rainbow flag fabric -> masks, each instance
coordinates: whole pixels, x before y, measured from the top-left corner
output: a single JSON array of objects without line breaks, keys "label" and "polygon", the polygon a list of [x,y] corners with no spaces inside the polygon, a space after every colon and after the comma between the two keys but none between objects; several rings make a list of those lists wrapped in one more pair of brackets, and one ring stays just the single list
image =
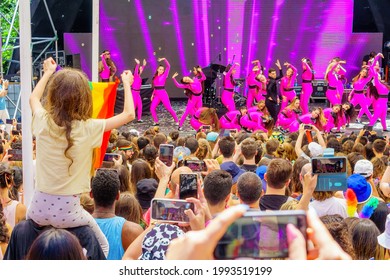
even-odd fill
[{"label": "rainbow flag fabric", "polygon": [[[92,93],[93,109],[93,113],[92,117],[99,119],[106,119],[112,117],[114,114],[114,109],[115,105],[117,88],[119,84],[119,78],[114,82],[105,83],[99,82],[89,82],[91,89]],[[104,157],[110,134],[110,130],[104,133],[102,144],[100,148],[95,149],[94,154],[94,167],[95,169],[100,167]]]}]

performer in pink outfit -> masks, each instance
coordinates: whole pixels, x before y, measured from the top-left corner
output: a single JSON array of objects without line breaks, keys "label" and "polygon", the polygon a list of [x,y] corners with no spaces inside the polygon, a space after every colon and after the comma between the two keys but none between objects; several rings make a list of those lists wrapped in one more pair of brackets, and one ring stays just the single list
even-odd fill
[{"label": "performer in pink outfit", "polygon": [[197,110],[194,115],[192,115],[190,122],[191,126],[197,131],[204,125],[210,125],[212,131],[219,131],[220,129],[220,124],[218,116],[215,109],[214,108],[202,107]]},{"label": "performer in pink outfit", "polygon": [[297,70],[294,66],[287,62],[283,63],[285,64],[283,65],[287,67],[286,75],[281,79],[280,89],[282,96],[282,101],[281,110],[282,110],[296,97],[296,93],[294,89],[293,90],[295,79],[296,81],[297,74]]},{"label": "performer in pink outfit", "polygon": [[359,122],[363,114],[366,114],[369,120],[371,121],[372,117],[372,115],[368,109],[372,103],[370,98],[368,98],[364,92],[365,87],[370,80],[371,80],[372,76],[368,74],[368,66],[364,66],[356,77],[354,77],[352,81],[353,83],[353,89],[350,94],[348,99],[349,99],[351,103],[355,106],[359,104],[361,108],[360,110],[356,121]]},{"label": "performer in pink outfit", "polygon": [[114,63],[111,59],[111,55],[109,51],[108,50],[104,50],[101,55],[101,60],[99,63],[98,67],[100,79],[103,82],[108,82],[113,81],[113,77],[115,74],[117,69]]},{"label": "performer in pink outfit", "polygon": [[302,61],[302,70],[303,68],[302,77],[302,90],[300,96],[300,104],[302,109],[302,113],[306,115],[309,111],[309,107],[308,104],[313,91],[312,81],[314,80],[313,68],[311,60],[307,58],[303,58]]},{"label": "performer in pink outfit", "polygon": [[236,84],[233,78],[234,73],[235,74],[236,70],[236,66],[240,66],[238,65],[240,64],[236,63],[235,64],[227,66],[226,71],[227,71],[224,77],[223,83],[224,89],[221,95],[221,100],[223,104],[228,110],[228,111],[232,111],[236,110],[234,99],[234,88]]},{"label": "performer in pink outfit", "polygon": [[261,70],[261,66],[259,60],[254,60],[256,61],[252,61],[252,64],[255,64],[247,78],[248,92],[246,104],[248,109],[249,108],[253,106],[253,102],[254,100],[258,101],[260,100],[259,93],[260,95],[259,88],[263,88],[263,83],[258,80],[257,81],[257,76],[262,72]]},{"label": "performer in pink outfit", "polygon": [[339,118],[339,125],[342,126],[349,125],[351,121],[355,118],[355,110],[354,105],[349,102],[346,102],[342,104],[342,116],[340,120]]},{"label": "performer in pink outfit", "polygon": [[326,124],[327,120],[324,115],[323,110],[321,107],[317,107],[312,110],[311,113],[306,114],[301,116],[295,121],[290,125],[289,130],[291,133],[299,130],[299,127],[301,123],[313,125],[317,127],[320,131],[323,131]]},{"label": "performer in pink outfit", "polygon": [[[260,130],[267,133],[268,129],[272,129],[273,124],[272,120],[270,126],[270,118],[272,119],[269,114],[264,116],[263,112],[259,111],[253,111],[249,112],[249,110],[245,115],[241,117],[240,121],[241,127],[248,131],[252,131]],[[265,104],[264,102],[264,106],[265,108]]]},{"label": "performer in pink outfit", "polygon": [[245,106],[241,106],[239,110],[229,111],[222,116],[221,116],[220,120],[220,124],[221,128],[228,129],[237,129],[238,131],[241,129],[241,125],[240,120],[246,113],[247,115],[247,109]]},{"label": "performer in pink outfit", "polygon": [[278,118],[278,124],[276,124],[280,126],[285,130],[289,129],[290,125],[295,121],[298,119],[302,112],[300,105],[300,101],[298,97],[295,97],[292,101],[290,105],[286,107],[279,113]]},{"label": "performer in pink outfit", "polygon": [[180,120],[178,130],[181,131],[183,124],[189,114],[191,117],[197,110],[203,106],[202,99],[202,94],[203,90],[202,83],[206,78],[200,67],[194,68],[194,72],[195,76],[192,80],[189,76],[185,76],[181,79],[181,83],[178,83],[176,79],[178,73],[176,72],[172,77],[174,84],[179,88],[185,89],[186,94],[188,97],[188,101],[186,109]]},{"label": "performer in pink outfit", "polygon": [[137,120],[138,124],[143,122],[141,118],[142,116],[142,101],[140,93],[141,89],[142,81],[141,75],[145,66],[146,66],[146,62],[145,58],[143,61],[143,65],[141,67],[140,65],[140,61],[137,59],[135,59],[136,64],[135,68],[133,72],[134,76],[134,81],[131,88],[132,90],[133,99],[134,103],[134,109],[137,110]]},{"label": "performer in pink outfit", "polygon": [[340,62],[341,63],[345,63],[345,61],[337,61],[337,59],[333,59],[335,60],[332,60],[330,64],[329,64],[325,74],[325,80],[328,81],[328,87],[326,92],[326,96],[329,101],[331,105],[336,104],[341,104],[342,102],[342,96],[343,92],[339,92],[340,90],[340,86],[338,83],[338,73],[340,72],[341,68]]},{"label": "performer in pink outfit", "polygon": [[342,124],[342,106],[340,105],[333,105],[332,108],[327,108],[323,110],[324,115],[327,120],[327,122],[324,128],[324,131],[329,133],[331,130],[331,129],[336,127],[338,132],[339,131]]},{"label": "performer in pink outfit", "polygon": [[178,120],[177,116],[175,112],[172,108],[170,102],[169,96],[165,89],[165,83],[169,73],[170,65],[166,58],[158,58],[158,62],[165,61],[166,67],[159,65],[155,74],[152,82],[154,90],[152,94],[151,100],[151,104],[150,108],[154,123],[153,125],[159,125],[156,110],[157,106],[162,102],[165,108],[169,111],[178,126]]},{"label": "performer in pink outfit", "polygon": [[380,118],[382,126],[383,131],[387,131],[386,117],[388,108],[388,101],[389,87],[382,82],[379,77],[379,73],[374,69],[377,67],[377,63],[380,57],[384,58],[383,54],[379,53],[375,57],[374,61],[370,67],[370,75],[372,75],[374,79],[373,82],[375,83],[370,88],[370,94],[376,97],[376,101],[374,109],[374,114],[369,124],[371,126],[375,124],[376,120]]}]

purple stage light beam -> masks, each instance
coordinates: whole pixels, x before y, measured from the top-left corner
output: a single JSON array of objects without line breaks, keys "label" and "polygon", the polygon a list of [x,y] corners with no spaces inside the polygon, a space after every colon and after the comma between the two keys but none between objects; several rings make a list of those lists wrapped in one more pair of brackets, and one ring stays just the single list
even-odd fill
[{"label": "purple stage light beam", "polygon": [[100,5],[99,18],[100,16],[100,38],[104,38],[103,48],[109,49],[111,56],[117,67],[117,72],[119,73],[129,67],[124,63],[120,48],[115,37],[115,31],[118,29],[111,27],[110,21],[113,20],[110,16],[108,16],[103,5]]},{"label": "purple stage light beam", "polygon": [[147,57],[148,62],[151,66],[152,70],[157,68],[157,62],[154,53],[153,46],[148,26],[146,21],[146,17],[142,6],[141,0],[134,0],[134,3],[138,17],[140,26],[142,31],[143,37],[145,43],[145,47],[147,52],[148,58]]},{"label": "purple stage light beam", "polygon": [[280,9],[284,1],[285,0],[276,0],[275,2],[275,6],[274,13],[272,17],[272,26],[271,33],[268,46],[267,53],[266,68],[269,69],[271,64],[274,47],[276,46],[276,43],[274,42],[277,30],[277,26],[279,19]]},{"label": "purple stage light beam", "polygon": [[201,0],[202,12],[202,20],[201,20],[203,27],[204,48],[204,53],[205,57],[203,62],[204,64],[203,65],[209,64],[210,62],[210,45],[209,40],[210,36],[209,34],[209,30],[208,21],[209,23],[208,16],[208,0]]},{"label": "purple stage light beam", "polygon": [[259,19],[256,10],[256,0],[253,0],[252,6],[251,19],[250,33],[249,40],[249,48],[247,57],[247,61],[246,70],[245,68],[246,73],[249,73],[252,69],[251,61],[258,58],[252,57],[255,52],[255,49],[257,45],[257,40],[255,41],[252,39],[257,35],[258,25]]},{"label": "purple stage light beam", "polygon": [[174,25],[177,36],[177,40],[179,53],[180,63],[183,75],[188,72],[188,68],[186,66],[186,60],[184,52],[182,36],[181,35],[181,31],[179,23],[178,15],[177,2],[176,0],[172,0],[171,3],[172,13]]}]

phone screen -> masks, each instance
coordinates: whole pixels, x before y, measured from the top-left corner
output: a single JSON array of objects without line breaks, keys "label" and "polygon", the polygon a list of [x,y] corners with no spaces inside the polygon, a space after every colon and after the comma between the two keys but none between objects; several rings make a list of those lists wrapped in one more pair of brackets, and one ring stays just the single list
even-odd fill
[{"label": "phone screen", "polygon": [[304,128],[306,130],[311,130],[312,128],[312,126],[310,125],[306,125],[305,123]]},{"label": "phone screen", "polygon": [[207,167],[204,161],[200,160],[185,160],[184,163],[184,165],[188,167],[194,172],[198,172],[207,171]]},{"label": "phone screen", "polygon": [[22,149],[9,149],[8,152],[9,155],[11,155],[13,156],[9,159],[12,161],[22,161]]},{"label": "phone screen", "polygon": [[180,191],[179,198],[181,199],[185,199],[189,197],[193,197],[197,198],[197,174],[193,173],[189,174],[180,174]]},{"label": "phone screen", "polygon": [[211,131],[211,126],[209,125],[204,125],[201,127],[201,131],[207,133],[210,131]]},{"label": "phone screen", "polygon": [[173,159],[173,153],[174,149],[173,145],[165,144],[161,144],[159,147],[159,158],[165,165],[170,166],[172,165]]},{"label": "phone screen", "polygon": [[344,157],[336,157],[332,158],[313,158],[312,161],[312,172],[313,174],[334,173],[345,173],[346,171],[346,158]]},{"label": "phone screen", "polygon": [[292,211],[266,212],[255,211],[257,212],[248,212],[241,218],[235,221],[228,229],[219,242],[214,252],[215,259],[226,259],[249,258],[259,259],[282,258],[288,257],[288,249],[287,232],[286,228],[287,224],[293,224],[300,230],[306,239],[306,232],[307,226],[306,219],[306,215],[304,211]]},{"label": "phone screen", "polygon": [[177,222],[189,222],[188,216],[184,212],[185,210],[190,209],[194,212],[194,204],[183,200],[158,199],[152,199],[152,210],[151,215],[152,219],[164,221]]},{"label": "phone screen", "polygon": [[117,158],[118,158],[119,155],[114,153],[106,153],[104,157],[103,161],[112,162],[114,162],[114,160],[112,159]]}]

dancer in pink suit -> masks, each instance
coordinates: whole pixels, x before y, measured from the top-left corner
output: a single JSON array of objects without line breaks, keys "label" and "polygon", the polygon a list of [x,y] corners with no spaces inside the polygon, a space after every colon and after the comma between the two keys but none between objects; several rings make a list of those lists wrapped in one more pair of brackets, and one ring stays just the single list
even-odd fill
[{"label": "dancer in pink suit", "polygon": [[222,116],[221,116],[220,120],[220,124],[221,128],[228,129],[237,129],[238,131],[241,129],[241,125],[240,121],[242,117],[246,114],[247,114],[247,109],[245,106],[241,106],[239,110],[231,111],[229,111]]},{"label": "dancer in pink suit", "polygon": [[176,72],[172,77],[174,84],[179,88],[185,89],[186,93],[188,97],[188,101],[186,109],[180,120],[178,130],[182,132],[182,126],[188,115],[192,116],[197,110],[203,106],[202,99],[202,93],[203,89],[202,87],[202,83],[206,78],[202,71],[200,67],[195,70],[197,74],[192,80],[189,76],[185,76],[181,79],[181,83],[178,83],[176,79],[178,73]]},{"label": "dancer in pink suit", "polygon": [[369,124],[371,126],[375,124],[376,120],[380,118],[382,126],[383,131],[387,131],[386,117],[388,108],[388,101],[389,87],[380,80],[379,73],[374,69],[377,67],[377,63],[380,57],[384,58],[383,54],[379,53],[375,57],[374,61],[370,67],[370,75],[372,75],[374,79],[373,82],[375,83],[370,88],[370,92],[376,99],[374,110],[374,114]]},{"label": "dancer in pink suit", "polygon": [[306,124],[314,125],[315,126],[321,131],[323,131],[326,124],[327,120],[324,115],[323,110],[321,107],[317,107],[312,110],[311,113],[306,114],[301,116],[295,121],[290,125],[289,129],[290,133],[298,131],[301,123]]},{"label": "dancer in pink suit", "polygon": [[220,129],[220,124],[218,116],[215,109],[214,108],[202,107],[203,108],[199,108],[191,118],[190,123],[193,128],[197,131],[204,125],[210,125],[212,131],[219,131]]},{"label": "dancer in pink suit", "polygon": [[267,133],[269,128],[270,129],[271,129],[273,125],[269,126],[269,114],[268,116],[264,115],[261,111],[253,111],[248,113],[241,117],[240,121],[241,127],[248,131],[253,131],[260,130]]},{"label": "dancer in pink suit", "polygon": [[286,61],[283,65],[287,67],[286,76],[284,76],[281,80],[280,89],[282,96],[282,101],[281,110],[282,110],[296,97],[296,93],[294,89],[293,90],[295,79],[296,81],[297,74],[297,70],[294,66],[287,62]]},{"label": "dancer in pink suit", "polygon": [[345,61],[337,61],[337,59],[333,59],[335,60],[332,60],[330,64],[329,64],[325,74],[325,80],[328,81],[328,87],[326,92],[326,96],[329,101],[331,105],[337,104],[341,104],[342,102],[342,98],[343,92],[340,92],[340,86],[338,80],[338,74],[340,71],[342,67],[341,67],[340,63],[345,63]]},{"label": "dancer in pink suit", "polygon": [[258,113],[262,116],[263,122],[263,127],[267,129],[268,130],[272,130],[272,129],[274,125],[274,121],[269,112],[265,104],[265,100],[260,100],[257,105],[248,109],[248,113],[252,113],[254,112]]},{"label": "dancer in pink suit", "polygon": [[101,55],[101,60],[99,63],[98,68],[100,79],[103,82],[108,82],[113,81],[113,77],[117,71],[116,67],[114,63],[111,59],[111,55],[109,51],[108,50],[104,50]]},{"label": "dancer in pink suit", "polygon": [[236,71],[236,67],[240,64],[236,63],[232,65],[229,64],[226,69],[226,73],[224,77],[223,83],[224,89],[221,96],[221,100],[223,104],[228,110],[228,111],[232,111],[236,110],[234,99],[234,88],[236,84],[233,78],[233,74],[234,75]]},{"label": "dancer in pink suit", "polygon": [[247,104],[247,108],[249,108],[254,105],[252,104],[255,99],[257,101],[261,99],[257,96],[260,94],[259,89],[263,87],[263,83],[261,83],[258,79],[257,81],[257,77],[261,72],[261,66],[259,60],[252,61],[252,64],[255,64],[247,78],[248,92],[246,106]]},{"label": "dancer in pink suit", "polygon": [[331,130],[331,129],[336,127],[339,132],[342,124],[342,114],[343,114],[341,105],[333,105],[332,108],[327,108],[323,110],[324,115],[327,120],[327,122],[324,128],[324,131],[329,133]]},{"label": "dancer in pink suit", "polygon": [[134,109],[137,110],[137,120],[138,124],[143,122],[141,118],[142,116],[142,101],[140,93],[141,89],[142,81],[141,75],[145,66],[146,66],[146,62],[145,58],[143,61],[143,65],[141,67],[140,65],[140,61],[137,59],[135,59],[136,64],[133,74],[134,72],[134,81],[131,88],[132,90],[133,99],[134,103]]},{"label": "dancer in pink suit", "polygon": [[311,60],[307,58],[303,58],[302,61],[302,70],[303,68],[302,77],[302,90],[300,96],[300,104],[302,109],[302,113],[306,115],[309,111],[309,107],[308,104],[313,91],[312,81],[314,80],[313,68]]},{"label": "dancer in pink suit", "polygon": [[354,105],[349,102],[346,102],[342,104],[342,115],[340,120],[339,118],[339,123],[340,127],[347,125],[349,125],[351,121],[353,121],[356,115]]},{"label": "dancer in pink suit", "polygon": [[286,107],[279,113],[278,118],[278,125],[282,127],[285,130],[289,129],[291,124],[298,119],[302,112],[301,109],[300,105],[300,101],[298,97],[295,97],[292,101],[290,105]]},{"label": "dancer in pink suit", "polygon": [[365,87],[370,80],[371,80],[372,76],[368,74],[368,66],[364,66],[356,77],[354,77],[352,81],[353,83],[353,89],[350,94],[348,100],[349,98],[351,105],[352,103],[355,107],[358,103],[359,104],[361,108],[357,117],[356,121],[360,123],[360,120],[364,113],[365,114],[366,114],[369,120],[371,121],[372,117],[372,115],[369,110],[368,108],[369,108],[372,102],[370,98],[365,95],[364,91]]},{"label": "dancer in pink suit", "polygon": [[177,116],[175,112],[172,108],[170,102],[169,96],[165,89],[165,83],[169,73],[170,65],[166,58],[158,58],[158,62],[165,61],[166,66],[159,65],[153,78],[152,82],[154,90],[152,94],[151,100],[151,104],[150,108],[151,112],[154,122],[153,126],[159,125],[156,110],[157,106],[162,102],[164,106],[172,116],[178,126],[178,120]]}]

